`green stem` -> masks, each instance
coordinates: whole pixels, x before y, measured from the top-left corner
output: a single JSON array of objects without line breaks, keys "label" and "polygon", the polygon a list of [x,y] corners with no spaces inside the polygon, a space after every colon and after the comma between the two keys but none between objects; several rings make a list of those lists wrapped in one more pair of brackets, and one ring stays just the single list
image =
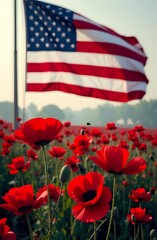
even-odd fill
[{"label": "green stem", "polygon": [[94,222],[94,240],[96,240],[96,222]]},{"label": "green stem", "polygon": [[[108,220],[106,218],[105,221],[104,219],[96,229],[97,232],[101,226]],[[93,233],[88,240],[91,240],[95,233],[95,230]]]},{"label": "green stem", "polygon": [[116,240],[116,225],[115,220],[113,220],[113,224],[114,234],[114,240]]},{"label": "green stem", "polygon": [[39,213],[35,210],[34,213],[35,215],[43,226],[47,231],[48,229],[48,227],[47,226],[41,217]]},{"label": "green stem", "polygon": [[54,217],[58,208],[60,200],[62,193],[63,187],[63,183],[61,183],[60,193],[58,199],[54,210],[53,217]]},{"label": "green stem", "polygon": [[26,214],[26,217],[29,230],[30,234],[30,239],[33,240],[33,238],[34,240],[33,235],[30,222],[28,214]]},{"label": "green stem", "polygon": [[42,147],[44,159],[44,167],[46,180],[46,184],[48,196],[48,219],[49,233],[49,240],[51,240],[51,228],[52,224],[51,217],[51,208],[50,195],[48,185],[49,181],[48,180],[48,170],[46,156],[45,149],[43,145]]},{"label": "green stem", "polygon": [[21,184],[23,187],[24,183],[23,176],[21,171],[19,172],[20,174]]},{"label": "green stem", "polygon": [[144,240],[144,235],[143,226],[141,222],[140,226],[141,224],[141,240]]},{"label": "green stem", "polygon": [[113,193],[112,202],[111,211],[109,223],[108,229],[107,233],[106,240],[110,239],[109,238],[111,227],[112,219],[113,219],[114,205],[115,197],[116,183],[116,176],[114,176],[113,183]]},{"label": "green stem", "polygon": [[75,218],[71,228],[71,231],[70,236],[72,237],[73,236],[74,230],[76,223],[76,218]]}]

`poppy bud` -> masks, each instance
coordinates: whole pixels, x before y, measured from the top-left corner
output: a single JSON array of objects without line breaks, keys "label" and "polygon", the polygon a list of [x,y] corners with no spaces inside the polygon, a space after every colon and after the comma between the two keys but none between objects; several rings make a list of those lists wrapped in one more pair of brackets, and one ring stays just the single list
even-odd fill
[{"label": "poppy bud", "polygon": [[64,165],[66,166],[63,166],[60,172],[60,174],[59,178],[62,183],[68,182],[67,181],[70,175],[70,169],[68,165]]},{"label": "poppy bud", "polygon": [[113,216],[116,217],[118,216],[118,208],[116,207],[114,207],[113,212]]},{"label": "poppy bud", "polygon": [[85,133],[85,129],[81,129],[80,132],[81,135],[83,136]]},{"label": "poppy bud", "polygon": [[132,222],[136,222],[136,218],[135,218],[134,214],[131,214],[131,220]]},{"label": "poppy bud", "polygon": [[78,162],[76,165],[80,170],[81,173],[84,174],[85,174],[86,170],[82,164],[83,163]]},{"label": "poppy bud", "polygon": [[155,159],[152,153],[150,156],[149,154],[149,160],[154,161],[155,161]]},{"label": "poppy bud", "polygon": [[157,235],[157,233],[155,229],[152,229],[150,232],[150,238],[152,239],[156,239]]},{"label": "poppy bud", "polygon": [[55,183],[56,183],[56,177],[55,175],[52,179],[52,182]]}]

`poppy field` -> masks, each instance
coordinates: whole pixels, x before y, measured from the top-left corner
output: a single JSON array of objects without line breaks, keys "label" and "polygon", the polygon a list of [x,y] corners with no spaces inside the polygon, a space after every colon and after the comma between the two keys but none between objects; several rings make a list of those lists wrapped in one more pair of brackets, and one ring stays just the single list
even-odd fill
[{"label": "poppy field", "polygon": [[19,118],[17,118],[18,128],[13,130],[12,125],[0,118],[0,177],[1,181],[0,196],[0,239],[5,240],[104,240],[157,240],[157,130],[149,131],[141,125],[137,125],[129,129],[119,129],[114,122],[109,122],[103,127],[92,127],[89,123],[85,126],[75,128],[70,122],[61,122],[54,118],[34,118],[24,122]]}]

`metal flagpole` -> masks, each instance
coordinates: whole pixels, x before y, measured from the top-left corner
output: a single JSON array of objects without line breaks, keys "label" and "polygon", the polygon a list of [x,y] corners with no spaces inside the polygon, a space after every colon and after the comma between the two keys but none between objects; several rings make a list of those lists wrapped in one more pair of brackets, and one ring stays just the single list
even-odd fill
[{"label": "metal flagpole", "polygon": [[17,4],[16,0],[14,0],[14,128],[15,130],[18,126],[18,123],[16,119],[17,119],[18,115],[18,86],[17,79],[18,81],[17,76]]}]

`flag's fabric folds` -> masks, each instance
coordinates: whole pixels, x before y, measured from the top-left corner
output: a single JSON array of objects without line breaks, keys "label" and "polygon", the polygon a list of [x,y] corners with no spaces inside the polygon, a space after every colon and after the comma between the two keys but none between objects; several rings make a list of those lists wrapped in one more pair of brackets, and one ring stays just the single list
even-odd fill
[{"label": "flag's fabric folds", "polygon": [[128,37],[122,36],[108,28],[92,21],[87,18],[69,10],[61,7],[35,0],[24,0],[26,21],[27,41],[27,70],[26,91],[54,91],[56,90],[84,96],[116,101],[125,102],[135,99],[141,99],[146,92],[146,87],[148,82],[144,70],[145,63],[147,58],[140,44],[135,37]]}]

